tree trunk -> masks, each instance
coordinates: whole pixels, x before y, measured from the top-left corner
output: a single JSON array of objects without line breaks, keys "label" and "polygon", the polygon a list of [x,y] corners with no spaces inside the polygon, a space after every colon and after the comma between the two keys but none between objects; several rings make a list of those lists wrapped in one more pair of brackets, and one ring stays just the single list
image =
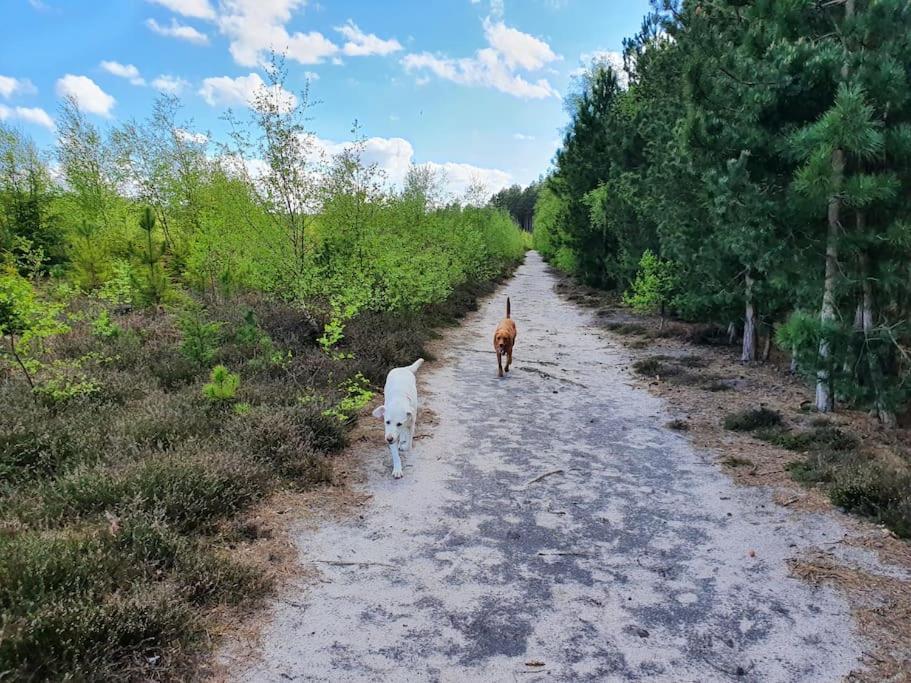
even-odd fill
[{"label": "tree trunk", "polygon": [[727,332],[728,334],[729,345],[733,345],[736,337],[736,332],[737,330],[734,322],[729,323]]},{"label": "tree trunk", "polygon": [[741,361],[744,362],[751,362],[756,360],[757,342],[757,334],[755,310],[753,296],[753,291],[754,281],[750,270],[748,268],[745,278],[745,314]]},{"label": "tree trunk", "polygon": [[[883,383],[882,370],[878,355],[873,351],[872,339],[874,332],[874,298],[873,285],[870,275],[870,255],[865,251],[861,256],[861,273],[863,294],[862,301],[862,324],[865,350],[874,396],[874,408],[881,423],[888,428],[894,428],[898,425],[895,413],[888,406],[883,396]],[[863,213],[858,213],[858,227],[862,227],[863,219]]]},{"label": "tree trunk", "polygon": [[[838,239],[841,226],[841,191],[843,183],[845,167],[845,154],[843,149],[835,149],[831,157],[833,191],[828,203],[828,225],[826,242],[825,277],[823,297],[819,320],[824,326],[834,321],[836,317],[835,291],[838,273]],[[816,409],[824,413],[834,410],[834,395],[831,384],[831,350],[828,340],[824,338],[820,341],[816,391]],[[849,21],[854,15],[855,0],[845,0],[845,21]],[[849,68],[846,53],[841,75],[843,80],[847,80]]]},{"label": "tree trunk", "polygon": [[773,340],[774,328],[772,324],[768,324],[768,333],[766,337],[762,355],[761,359],[763,363],[768,362],[770,356],[772,345]]},{"label": "tree trunk", "polygon": [[[835,291],[838,272],[838,259],[837,244],[840,225],[841,199],[839,194],[842,183],[845,163],[843,151],[839,149],[833,152],[832,159],[833,185],[835,190],[829,200],[827,241],[825,263],[825,278],[822,304],[820,314],[820,322],[825,326],[835,320]],[[830,367],[831,361],[831,351],[828,339],[824,338],[820,341],[819,352],[819,368],[817,372],[816,407],[819,412],[828,412],[834,409],[834,397],[832,392]]]}]

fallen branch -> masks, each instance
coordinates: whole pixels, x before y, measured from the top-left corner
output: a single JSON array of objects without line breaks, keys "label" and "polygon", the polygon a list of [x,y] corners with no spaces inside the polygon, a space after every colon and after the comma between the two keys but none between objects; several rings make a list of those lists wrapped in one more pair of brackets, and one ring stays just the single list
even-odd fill
[{"label": "fallen branch", "polygon": [[360,561],[340,561],[318,560],[313,561],[317,563],[335,566],[376,566],[393,567],[394,565],[380,562]]},{"label": "fallen branch", "polygon": [[755,666],[755,662],[751,660],[749,667],[737,666],[733,671],[714,662],[704,654],[702,654],[701,659],[718,671],[733,677],[742,677],[747,675],[752,671]]},{"label": "fallen branch", "polygon": [[557,469],[545,473],[538,476],[527,482],[524,487],[526,487],[537,482],[542,480],[547,477],[558,474],[564,474],[564,469]]},{"label": "fallen branch", "polygon": [[588,554],[571,551],[564,551],[548,552],[542,551],[537,553],[538,556],[567,556],[588,557]]},{"label": "fallen branch", "polygon": [[800,496],[796,496],[779,504],[786,507],[796,502],[802,498]]}]

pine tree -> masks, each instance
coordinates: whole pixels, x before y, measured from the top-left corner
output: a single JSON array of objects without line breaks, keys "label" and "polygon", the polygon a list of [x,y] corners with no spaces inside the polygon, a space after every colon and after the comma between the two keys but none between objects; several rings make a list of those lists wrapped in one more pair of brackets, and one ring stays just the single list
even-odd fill
[{"label": "pine tree", "polygon": [[163,267],[164,245],[155,238],[155,230],[156,220],[151,208],[146,207],[139,222],[139,228],[144,233],[138,255],[142,266],[138,274],[138,284],[137,289],[142,302],[149,305],[157,305],[161,303],[168,287],[168,281]]}]

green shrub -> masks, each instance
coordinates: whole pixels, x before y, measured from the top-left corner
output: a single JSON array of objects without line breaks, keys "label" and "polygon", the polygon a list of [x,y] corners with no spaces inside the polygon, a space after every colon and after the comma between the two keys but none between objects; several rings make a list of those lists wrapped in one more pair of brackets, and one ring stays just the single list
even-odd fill
[{"label": "green shrub", "polygon": [[178,349],[165,347],[148,355],[146,360],[150,373],[157,381],[159,386],[165,390],[173,390],[193,382],[200,373],[200,365]]},{"label": "green shrub", "polygon": [[27,393],[12,390],[7,386],[0,394],[0,401],[7,405],[17,405],[19,409],[4,417],[3,427],[0,431],[0,483],[25,482],[55,474],[63,468],[77,462],[93,462],[98,458],[105,440],[110,412],[101,406],[87,406],[72,414],[68,413],[58,414],[30,401]]},{"label": "green shrub", "polygon": [[724,419],[724,428],[734,431],[751,431],[763,428],[774,427],[782,424],[782,417],[778,412],[766,408],[752,409],[730,414]]},{"label": "green shrub", "polygon": [[104,308],[92,323],[92,330],[95,335],[102,338],[110,338],[118,336],[122,332],[121,328],[112,321],[108,311]]},{"label": "green shrub", "polygon": [[315,484],[329,481],[331,476],[331,465],[322,455],[336,451],[345,446],[345,434],[344,427],[335,416],[327,415],[316,405],[301,405],[292,407],[253,408],[247,415],[234,418],[227,428],[229,439],[243,452],[269,467],[280,476],[290,478],[301,484]]},{"label": "green shrub", "polygon": [[663,321],[667,309],[670,305],[678,286],[677,265],[670,261],[660,259],[650,250],[646,250],[643,254],[639,263],[639,269],[629,291],[624,294],[623,302],[637,311],[648,312],[660,312]]},{"label": "green shrub", "polygon": [[210,415],[202,398],[187,391],[180,393],[167,393],[160,391],[150,391],[142,399],[129,404],[111,423],[109,440],[112,449],[124,453],[135,451],[143,453],[168,450],[195,438],[202,439],[210,435],[217,422],[217,416]]},{"label": "green shrub", "polygon": [[843,451],[855,449],[858,444],[857,439],[853,436],[836,427],[826,425],[803,431],[795,432],[780,428],[768,428],[757,431],[756,436],[764,440],[786,449],[801,452],[813,450],[820,450]]},{"label": "green shrub", "polygon": [[206,366],[213,360],[217,351],[220,338],[221,324],[217,322],[208,322],[203,319],[201,310],[193,308],[180,314],[178,318],[178,326],[182,334],[181,351],[191,360],[201,366]]},{"label": "green shrub", "polygon": [[360,372],[355,377],[347,379],[343,386],[344,396],[337,405],[325,410],[324,414],[335,418],[344,423],[351,421],[357,413],[372,400],[374,394],[369,388],[369,382]]},{"label": "green shrub", "polygon": [[101,466],[79,468],[37,489],[39,504],[35,509],[26,512],[30,519],[44,519],[55,524],[112,511],[119,513],[142,512],[154,513],[183,533],[208,529],[215,520],[234,514],[246,508],[271,488],[271,483],[265,473],[253,465],[218,454],[190,456],[185,452],[147,458],[123,470],[112,470]]},{"label": "green shrub", "polygon": [[5,625],[5,637],[0,643],[0,665],[15,678],[53,680],[128,680],[143,670],[153,675],[164,655],[191,643],[198,630],[189,607],[160,584],[150,583],[126,588],[123,592],[92,596],[65,596],[31,607],[27,615],[13,619]]},{"label": "green shrub", "polygon": [[634,370],[640,374],[648,376],[653,376],[659,373],[662,368],[661,362],[655,358],[649,358],[645,359],[641,359],[634,362],[633,366]]},{"label": "green shrub", "polygon": [[240,384],[240,378],[238,374],[232,373],[224,366],[218,365],[211,371],[210,378],[210,382],[203,386],[203,395],[211,401],[216,403],[230,401],[234,399]]}]

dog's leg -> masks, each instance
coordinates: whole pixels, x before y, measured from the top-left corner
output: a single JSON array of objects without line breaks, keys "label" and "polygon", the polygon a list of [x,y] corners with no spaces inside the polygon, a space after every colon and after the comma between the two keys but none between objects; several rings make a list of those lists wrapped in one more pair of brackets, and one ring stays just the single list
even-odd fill
[{"label": "dog's leg", "polygon": [[510,348],[507,353],[507,360],[505,368],[505,372],[509,372],[510,365],[512,364],[512,349]]},{"label": "dog's leg", "polygon": [[497,353],[498,373],[498,377],[503,377],[502,354],[498,348]]},{"label": "dog's leg", "polygon": [[403,477],[401,458],[400,460],[398,444],[391,444],[389,448],[391,453],[393,465],[393,470],[392,474],[393,478],[398,479]]}]

